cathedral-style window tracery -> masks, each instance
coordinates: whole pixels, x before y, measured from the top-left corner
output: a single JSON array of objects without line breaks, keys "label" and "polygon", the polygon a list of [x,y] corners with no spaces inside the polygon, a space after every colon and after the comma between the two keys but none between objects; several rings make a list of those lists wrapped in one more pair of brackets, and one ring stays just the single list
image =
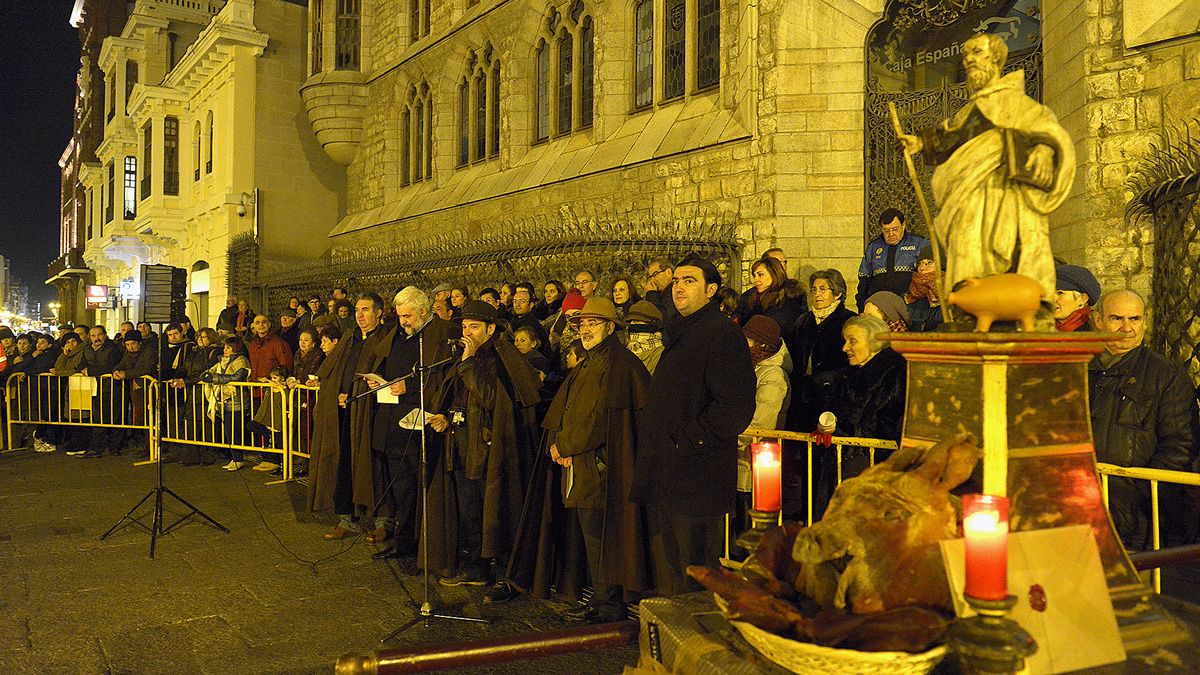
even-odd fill
[{"label": "cathedral-style window tracery", "polygon": [[400,168],[402,186],[433,178],[433,102],[429,86],[424,80],[410,88],[405,106],[401,112],[401,155]]},{"label": "cathedral-style window tracery", "polygon": [[551,9],[545,21],[545,35],[540,38],[535,53],[536,63],[535,142],[546,140],[552,131],[556,135],[563,135],[592,126],[594,116],[595,24],[581,0],[577,0],[566,8],[565,16],[557,9]]},{"label": "cathedral-style window tracery", "polygon": [[499,60],[495,59],[490,45],[485,45],[482,49],[471,53],[467,61],[464,75],[459,83],[458,149],[457,166],[462,167],[473,161],[480,161],[497,157],[500,149],[500,121],[501,65]]}]

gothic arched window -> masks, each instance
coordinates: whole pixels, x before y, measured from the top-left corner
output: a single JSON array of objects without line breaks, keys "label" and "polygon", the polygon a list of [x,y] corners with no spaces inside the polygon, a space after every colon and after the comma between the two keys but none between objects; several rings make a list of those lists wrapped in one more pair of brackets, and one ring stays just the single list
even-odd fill
[{"label": "gothic arched window", "polygon": [[698,11],[696,33],[696,89],[702,90],[719,84],[720,72],[720,0],[698,0]]},{"label": "gothic arched window", "polygon": [[500,85],[501,69],[499,60],[493,59],[492,47],[486,44],[483,48],[469,55],[463,77],[459,82],[458,129],[458,149],[457,166],[462,167],[471,162],[498,157],[500,146]]},{"label": "gothic arched window", "polygon": [[591,127],[593,121],[594,99],[594,84],[593,80],[594,60],[594,24],[592,19],[589,15],[582,20],[580,31],[580,111],[579,115],[581,128]]},{"label": "gothic arched window", "polygon": [[566,134],[572,130],[572,119],[573,101],[572,94],[573,74],[572,70],[574,57],[572,35],[564,29],[557,40],[557,51],[558,55],[556,75],[557,87],[557,122],[556,129],[558,134]]},{"label": "gothic arched window", "polygon": [[433,103],[429,86],[424,80],[410,88],[406,104],[401,112],[401,185],[407,185],[432,178],[433,138]]},{"label": "gothic arched window", "polygon": [[543,39],[539,41],[536,53],[537,71],[535,140],[540,141],[548,138],[550,127],[550,45]]},{"label": "gothic arched window", "polygon": [[654,96],[654,0],[642,0],[635,7],[634,22],[634,108],[639,109],[652,105]]}]

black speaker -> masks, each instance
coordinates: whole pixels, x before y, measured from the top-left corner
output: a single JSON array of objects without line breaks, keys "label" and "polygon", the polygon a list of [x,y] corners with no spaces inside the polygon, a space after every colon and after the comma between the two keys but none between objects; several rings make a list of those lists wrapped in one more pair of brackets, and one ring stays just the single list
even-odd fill
[{"label": "black speaker", "polygon": [[185,269],[164,265],[142,265],[140,270],[141,278],[141,303],[140,320],[154,324],[162,324],[182,321],[186,318],[187,274]]}]

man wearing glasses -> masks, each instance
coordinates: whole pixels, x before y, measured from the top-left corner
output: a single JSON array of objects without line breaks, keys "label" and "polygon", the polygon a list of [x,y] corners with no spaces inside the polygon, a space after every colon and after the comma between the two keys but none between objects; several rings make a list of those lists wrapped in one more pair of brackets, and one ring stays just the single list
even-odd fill
[{"label": "man wearing glasses", "polygon": [[559,389],[545,416],[543,427],[548,430],[551,459],[562,467],[562,496],[564,507],[576,509],[584,539],[588,570],[594,592],[589,604],[567,611],[566,618],[595,623],[625,619],[624,591],[643,592],[650,589],[650,554],[644,543],[646,530],[642,508],[625,499],[632,483],[637,443],[636,415],[646,402],[650,376],[643,363],[621,343],[616,332],[624,327],[611,300],[597,297],[587,301],[582,311],[570,320],[576,325],[587,356],[573,369]]},{"label": "man wearing glasses", "polygon": [[589,271],[585,270],[577,273],[574,280],[573,287],[578,290],[585,300],[589,299],[594,295],[597,285],[595,275]]},{"label": "man wearing glasses", "polygon": [[678,316],[678,312],[672,299],[673,267],[670,261],[660,258],[650,262],[647,269],[647,281],[645,287],[644,298],[655,304],[662,314],[661,326]]}]

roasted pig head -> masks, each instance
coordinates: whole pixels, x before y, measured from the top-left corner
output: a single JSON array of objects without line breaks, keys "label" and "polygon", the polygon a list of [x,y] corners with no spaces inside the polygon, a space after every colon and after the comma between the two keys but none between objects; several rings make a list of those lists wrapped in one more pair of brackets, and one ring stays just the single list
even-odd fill
[{"label": "roasted pig head", "polygon": [[797,533],[791,555],[801,568],[794,582],[795,589],[825,607],[848,608],[857,615],[909,605],[950,608],[948,585],[937,542],[957,536],[957,514],[948,492],[970,476],[980,456],[972,438],[965,434],[925,449],[904,447],[883,462],[839,484],[821,521]]}]

